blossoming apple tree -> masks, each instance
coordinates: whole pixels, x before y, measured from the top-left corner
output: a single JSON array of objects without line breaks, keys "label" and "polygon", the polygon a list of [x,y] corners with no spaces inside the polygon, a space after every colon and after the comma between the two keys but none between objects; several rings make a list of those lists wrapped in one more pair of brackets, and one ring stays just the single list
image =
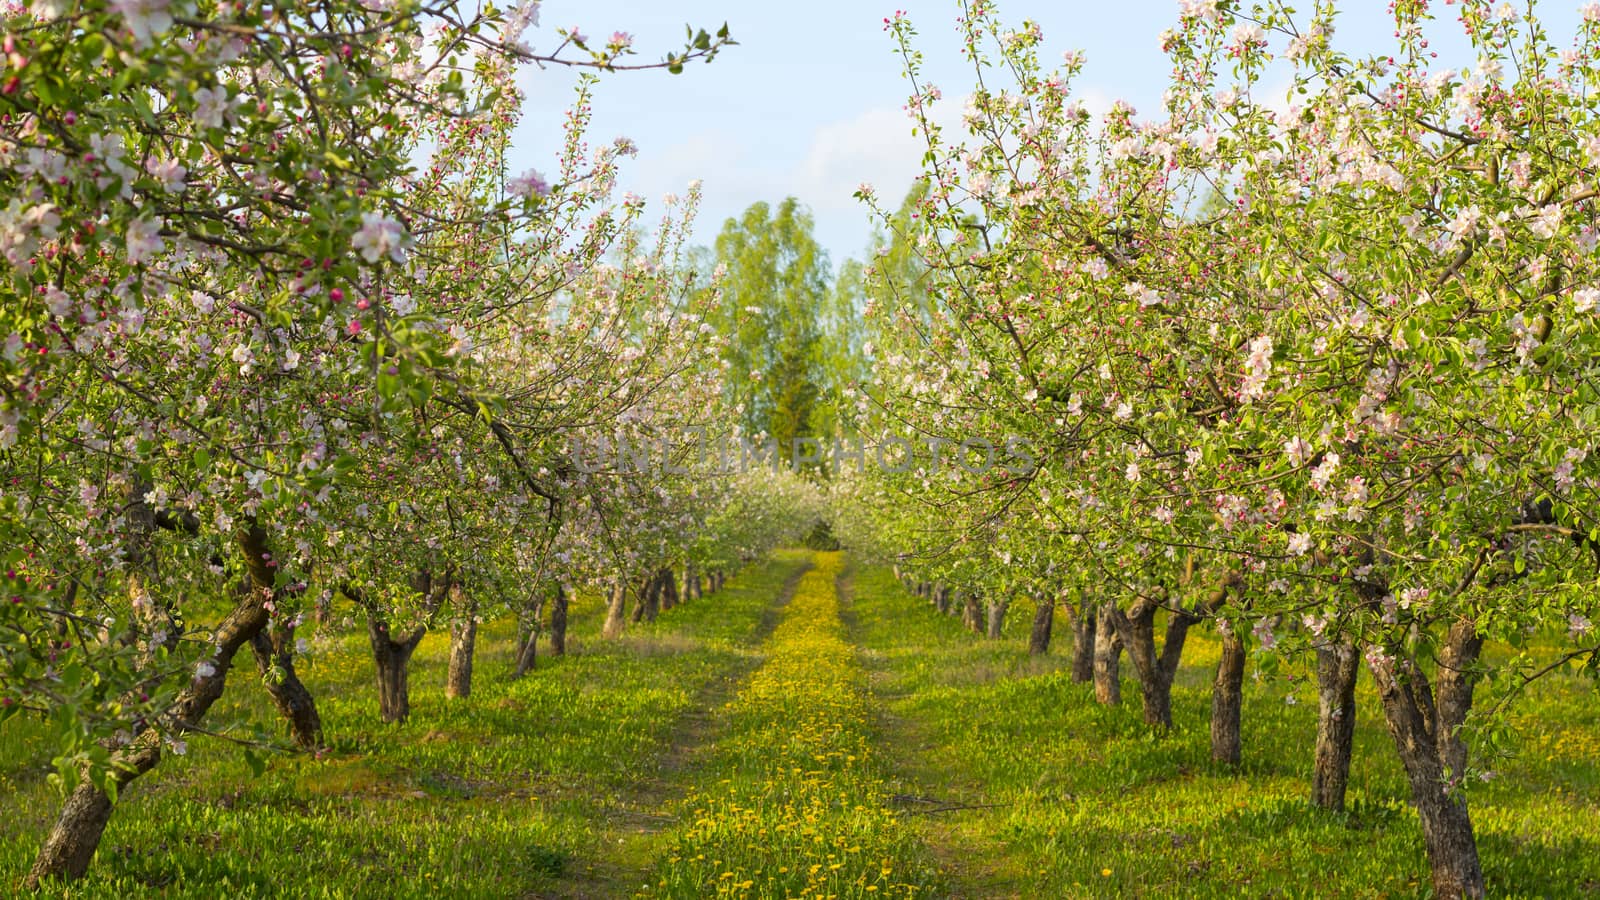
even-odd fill
[{"label": "blossoming apple tree", "polygon": [[[1509,5],[1453,4],[1476,57],[1463,69],[1439,69],[1426,39],[1427,3],[1396,3],[1394,52],[1360,59],[1337,50],[1330,7],[1302,19],[1281,5],[1194,0],[1163,39],[1175,69],[1161,117],[1143,121],[1123,103],[1096,124],[1068,92],[1080,56],[1049,72],[1038,64],[1039,29],[1004,30],[988,2],[964,3],[965,47],[983,78],[966,111],[964,139],[945,141],[929,110],[940,92],[921,81],[909,21],[891,20],[917,88],[908,108],[929,139],[928,194],[909,238],[933,273],[933,304],[890,305],[876,316],[885,342],[862,408],[955,444],[969,434],[1024,436],[1042,461],[1027,477],[898,477],[890,486],[926,505],[967,510],[943,521],[974,534],[1013,533],[981,547],[1038,541],[1039,552],[1009,552],[1006,569],[1069,553],[1065,571],[1099,599],[1101,661],[1127,650],[1152,724],[1171,722],[1166,700],[1188,628],[1211,618],[1226,639],[1218,675],[1214,751],[1236,753],[1239,678],[1245,648],[1317,650],[1321,700],[1315,799],[1342,804],[1357,658],[1370,669],[1420,816],[1435,887],[1442,896],[1480,896],[1486,890],[1465,800],[1468,781],[1488,774],[1503,711],[1528,682],[1566,662],[1596,668],[1591,585],[1596,573],[1591,371],[1597,290],[1593,217],[1600,129],[1591,107],[1600,7],[1589,7],[1573,46],[1558,49],[1535,19]],[[1572,648],[1551,660],[1522,649],[1530,628],[1571,635]],[[901,529],[912,557],[940,546]],[[1486,640],[1514,648],[1507,662],[1484,657]],[[1288,72],[1288,96],[1270,96],[1264,84]],[[1153,623],[1166,609],[1166,635],[1158,648]]]}]

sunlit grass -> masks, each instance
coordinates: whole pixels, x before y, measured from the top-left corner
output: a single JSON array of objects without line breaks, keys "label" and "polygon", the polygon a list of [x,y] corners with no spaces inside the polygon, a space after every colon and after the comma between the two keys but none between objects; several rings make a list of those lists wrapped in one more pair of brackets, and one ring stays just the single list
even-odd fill
[{"label": "sunlit grass", "polygon": [[[1243,766],[1237,772],[1209,761],[1209,690],[1218,644],[1202,629],[1193,633],[1173,696],[1175,731],[1158,740],[1140,720],[1137,687],[1125,681],[1122,708],[1097,707],[1088,686],[1073,683],[1068,672],[1070,633],[1062,622],[1049,660],[1028,661],[1020,638],[993,643],[972,636],[900,587],[885,568],[865,567],[857,574],[851,614],[900,746],[916,748],[895,758],[906,787],[956,803],[993,806],[929,818],[962,895],[1011,896],[1422,896],[1430,891],[1420,832],[1394,749],[1366,678],[1362,677],[1349,813],[1332,815],[1307,804],[1317,702],[1304,670],[1290,666],[1296,680],[1247,679],[1243,719]],[[1494,895],[1573,896],[1600,892],[1600,705],[1591,682],[1561,677],[1539,686],[1526,700],[1523,751],[1489,784],[1475,786],[1471,799],[1486,874]]]},{"label": "sunlit grass", "polygon": [[[1363,678],[1349,813],[1327,814],[1306,803],[1316,702],[1302,666],[1290,661],[1287,677],[1246,681],[1243,764],[1237,771],[1211,763],[1208,752],[1209,686],[1218,648],[1205,628],[1195,629],[1174,694],[1175,731],[1157,739],[1140,720],[1136,686],[1124,684],[1125,706],[1104,709],[1067,672],[1070,632],[1062,623],[1051,655],[1028,657],[1019,613],[1005,641],[977,639],[902,589],[884,568],[844,570],[841,556],[820,553],[763,642],[781,588],[813,556],[796,550],[743,572],[720,594],[676,608],[613,643],[599,639],[599,602],[581,597],[573,609],[571,653],[511,682],[512,635],[504,622],[484,630],[473,698],[451,702],[441,691],[448,643],[441,633],[426,638],[413,667],[413,721],[398,729],[380,724],[364,635],[341,627],[310,635],[315,652],[302,671],[322,710],[335,748],[323,759],[277,755],[258,779],[234,747],[200,738],[126,792],[79,897],[364,897],[831,896],[1086,897],[1293,896],[1423,897],[1430,892],[1416,816],[1369,686]],[[1470,796],[1492,895],[1565,897],[1600,894],[1600,705],[1592,683],[1560,674],[1532,689],[1519,709],[1519,753]],[[20,880],[60,802],[44,779],[51,753],[40,725],[20,717],[0,726],[0,886]],[[215,721],[253,720],[275,729],[274,715],[250,668],[239,669]]]},{"label": "sunlit grass", "polygon": [[843,562],[838,554],[818,554],[816,568],[804,576],[766,648],[766,661],[728,705],[729,730],[717,744],[708,782],[684,803],[683,823],[658,871],[657,894],[674,897],[716,896],[841,898],[922,896],[932,887],[933,875],[916,835],[891,808],[872,732],[873,702],[839,617],[835,580]]},{"label": "sunlit grass", "polygon": [[[470,700],[453,702],[442,693],[449,642],[443,632],[426,637],[412,665],[413,716],[405,727],[387,727],[378,720],[372,664],[361,632],[310,634],[314,653],[301,672],[318,702],[335,749],[324,759],[275,755],[263,777],[254,778],[237,750],[214,740],[194,739],[185,757],[171,757],[124,793],[87,879],[71,889],[73,897],[183,896],[516,897],[550,888],[609,864],[617,807],[636,786],[658,777],[665,741],[705,684],[744,663],[760,619],[805,557],[791,552],[732,578],[723,592],[673,609],[614,644],[598,638],[602,610],[592,597],[573,604],[568,657],[540,657],[539,668],[520,681],[509,681],[514,638],[508,623],[491,623],[479,639],[479,673]],[[18,717],[0,726],[0,895],[21,879],[59,807],[59,796],[42,778],[52,755],[39,725]],[[214,722],[246,717],[275,728],[272,709],[249,666],[236,669]]]}]

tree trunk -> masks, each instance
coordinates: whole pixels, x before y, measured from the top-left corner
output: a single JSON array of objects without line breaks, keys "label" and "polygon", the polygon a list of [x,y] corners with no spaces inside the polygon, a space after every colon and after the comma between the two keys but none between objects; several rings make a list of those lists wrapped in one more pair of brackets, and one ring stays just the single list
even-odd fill
[{"label": "tree trunk", "polygon": [[1463,621],[1453,625],[1439,654],[1438,696],[1439,740],[1442,761],[1449,777],[1458,782],[1465,777],[1468,761],[1468,748],[1458,732],[1472,708],[1475,686],[1479,676],[1477,665],[1483,642],[1473,622]]},{"label": "tree trunk", "polygon": [[637,624],[643,621],[654,622],[659,610],[660,577],[658,573],[644,579],[636,591],[637,600],[632,619],[633,623]]},{"label": "tree trunk", "polygon": [[388,723],[403,723],[409,718],[409,662],[426,629],[421,626],[400,641],[393,640],[386,625],[381,618],[368,612],[369,640],[376,666],[381,721]]},{"label": "tree trunk", "polygon": [[1089,599],[1083,598],[1072,619],[1073,643],[1072,679],[1076,683],[1087,683],[1093,680],[1095,667],[1096,617],[1093,605]]},{"label": "tree trunk", "polygon": [[273,629],[262,629],[251,638],[251,646],[263,684],[286,722],[292,739],[302,750],[315,750],[323,747],[323,727],[313,696],[297,676],[294,664],[294,629],[285,624]]},{"label": "tree trunk", "polygon": [[666,567],[661,570],[658,595],[660,599],[660,609],[664,611],[672,608],[679,603],[679,596],[676,577],[671,567]]},{"label": "tree trunk", "polygon": [[607,602],[607,615],[602,632],[603,638],[614,639],[622,633],[626,620],[626,608],[627,594],[626,583],[624,579],[618,578],[611,586]]},{"label": "tree trunk", "polygon": [[1001,639],[1005,618],[1009,605],[1009,600],[991,600],[986,605],[986,625],[985,636],[989,639]]},{"label": "tree trunk", "polygon": [[1043,655],[1048,653],[1051,639],[1055,607],[1055,600],[1041,598],[1036,600],[1036,611],[1030,635],[1029,648],[1030,655]]},{"label": "tree trunk", "polygon": [[1185,612],[1173,612],[1169,618],[1161,652],[1157,656],[1154,633],[1154,619],[1160,605],[1153,599],[1143,598],[1137,600],[1126,614],[1113,604],[1107,604],[1106,613],[1112,620],[1134,665],[1141,689],[1145,724],[1168,730],[1172,724],[1170,699],[1172,682],[1175,676],[1189,627],[1199,620]]},{"label": "tree trunk", "polygon": [[526,637],[519,650],[512,678],[522,678],[527,672],[536,668],[537,644],[539,633],[536,628],[527,632]]},{"label": "tree trunk", "polygon": [[690,560],[685,562],[685,570],[682,594],[682,601],[687,602],[701,597],[700,579],[695,562]]},{"label": "tree trunk", "polygon": [[478,607],[476,596],[468,597],[458,584],[451,589],[453,603],[457,613],[451,629],[451,640],[446,687],[446,697],[456,699],[463,699],[470,696],[472,683],[477,626],[476,618]]},{"label": "tree trunk", "polygon": [[1241,760],[1241,743],[1240,726],[1242,702],[1242,687],[1246,658],[1244,642],[1237,633],[1230,629],[1221,633],[1221,655],[1214,682],[1211,721],[1211,752],[1213,761],[1237,767]]},{"label": "tree trunk", "polygon": [[1110,610],[1114,609],[1114,601],[1106,601],[1097,615],[1094,647],[1093,676],[1096,701],[1103,705],[1120,705],[1120,658],[1122,650],[1122,642],[1113,622]]},{"label": "tree trunk", "polygon": [[[1390,658],[1375,651],[1368,656],[1368,666],[1374,677],[1388,728],[1406,772],[1422,828],[1435,895],[1448,900],[1484,897],[1486,889],[1466,799],[1451,782],[1460,778],[1460,771],[1449,772],[1445,758],[1461,751],[1441,747],[1440,734],[1445,736],[1444,744],[1460,743],[1453,730],[1461,723],[1441,720],[1446,703],[1436,708],[1426,675],[1412,658]],[[1460,695],[1452,697],[1448,705],[1454,715],[1463,715],[1470,706],[1470,683],[1464,706]],[[1471,647],[1456,645],[1441,653],[1441,662],[1453,655],[1458,663]],[[1451,644],[1457,636],[1453,627]]]},{"label": "tree trunk", "polygon": [[558,583],[553,597],[550,618],[550,651],[552,655],[560,656],[565,655],[568,607],[568,596],[564,585]]},{"label": "tree trunk", "polygon": [[982,634],[984,629],[982,609],[976,593],[964,590],[959,592],[963,621],[968,630],[976,634]]},{"label": "tree trunk", "polygon": [[[178,694],[168,712],[179,734],[198,724],[224,691],[227,674],[239,650],[267,624],[266,600],[273,597],[274,575],[265,531],[252,522],[236,536],[255,589],[246,593],[215,630],[211,675],[197,676]],[[51,879],[75,880],[85,874],[111,816],[113,797],[84,777],[72,791],[23,883],[30,891]],[[154,731],[143,731],[130,744],[112,753],[110,776],[116,792],[157,764],[161,751],[161,735]]]},{"label": "tree trunk", "polygon": [[1312,804],[1326,809],[1340,811],[1344,810],[1356,718],[1355,691],[1360,659],[1352,642],[1343,640],[1316,647],[1319,709],[1312,786]]}]

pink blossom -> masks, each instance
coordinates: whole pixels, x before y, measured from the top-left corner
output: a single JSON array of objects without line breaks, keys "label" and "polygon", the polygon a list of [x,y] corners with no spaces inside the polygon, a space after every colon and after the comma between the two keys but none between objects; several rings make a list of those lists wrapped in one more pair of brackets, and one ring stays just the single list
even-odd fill
[{"label": "pink blossom", "polygon": [[112,0],[111,7],[122,16],[137,45],[144,46],[149,44],[153,36],[158,36],[170,29],[174,21],[169,9],[169,0]]},{"label": "pink blossom", "polygon": [[386,255],[396,263],[403,263],[405,259],[404,245],[406,236],[403,228],[398,221],[375,212],[363,213],[361,226],[352,239],[352,247],[369,263],[375,263]]},{"label": "pink blossom", "polygon": [[513,196],[528,198],[541,198],[549,195],[551,188],[541,173],[534,169],[530,169],[512,179],[507,185],[507,189]]},{"label": "pink blossom", "polygon": [[153,256],[161,252],[166,247],[160,235],[160,225],[149,219],[137,219],[129,224],[125,236],[128,262],[132,265],[140,265]]}]

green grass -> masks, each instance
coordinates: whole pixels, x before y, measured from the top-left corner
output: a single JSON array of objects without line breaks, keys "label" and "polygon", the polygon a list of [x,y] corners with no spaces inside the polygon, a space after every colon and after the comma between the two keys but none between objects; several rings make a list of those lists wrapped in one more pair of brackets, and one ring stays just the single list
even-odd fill
[{"label": "green grass", "polygon": [[927,895],[936,877],[916,834],[891,809],[873,731],[873,702],[840,619],[835,582],[842,564],[839,553],[818,553],[816,569],[803,576],[766,648],[766,660],[725,707],[726,730],[713,747],[704,784],[682,803],[681,823],[661,863],[652,895],[664,897],[819,898],[915,897]]},{"label": "green grass", "polygon": [[[508,680],[514,637],[503,623],[480,634],[478,674],[471,699],[453,702],[442,694],[448,642],[443,633],[427,636],[412,663],[412,720],[398,729],[378,722],[373,672],[363,634],[310,635],[317,653],[301,674],[318,700],[334,750],[326,759],[275,756],[263,777],[253,778],[239,751],[214,740],[194,739],[185,757],[171,757],[125,792],[87,878],[69,890],[73,897],[120,897],[160,890],[164,896],[499,897],[576,890],[586,897],[629,861],[617,859],[617,833],[629,830],[643,788],[676,775],[662,770],[675,729],[709,684],[745,667],[760,621],[807,556],[791,552],[732,578],[723,592],[665,612],[655,625],[635,628],[614,644],[599,639],[599,604],[579,601],[572,611],[568,657],[540,659],[539,668],[520,681]],[[0,727],[0,885],[15,885],[26,871],[58,808],[59,796],[43,779],[51,755],[38,725],[19,718]],[[251,668],[238,668],[214,720],[245,718],[270,723],[274,713]]]},{"label": "green grass", "polygon": [[[511,682],[512,637],[504,624],[489,625],[480,639],[478,679],[470,701],[444,698],[445,636],[427,637],[413,665],[413,721],[397,729],[380,724],[365,636],[345,627],[309,635],[317,651],[303,673],[321,708],[335,749],[323,759],[281,754],[256,778],[236,748],[202,737],[125,792],[88,878],[55,896],[590,897],[740,895],[1035,897],[1428,896],[1427,868],[1404,780],[1364,677],[1348,813],[1331,815],[1306,803],[1316,700],[1305,677],[1246,681],[1243,766],[1236,772],[1211,763],[1208,753],[1209,682],[1219,649],[1205,628],[1193,632],[1174,694],[1175,731],[1157,739],[1140,720],[1137,688],[1126,682],[1123,707],[1101,708],[1067,673],[1070,631],[1060,626],[1052,655],[1030,659],[1023,648],[1028,609],[1015,609],[1006,640],[979,640],[902,589],[885,568],[846,569],[837,601],[830,585],[835,557],[792,551],[744,572],[719,595],[676,608],[613,643],[599,639],[599,603],[584,598],[573,607],[571,653]],[[1537,685],[1521,704],[1521,752],[1470,797],[1492,896],[1600,896],[1600,700],[1591,683],[1561,674]],[[19,717],[0,726],[0,895],[23,876],[60,802],[44,778],[50,753],[39,725]],[[214,721],[276,722],[252,669],[239,671]],[[775,609],[783,589],[813,558],[820,563],[781,613]]]},{"label": "green grass", "polygon": [[[1400,768],[1367,680],[1362,678],[1349,813],[1332,815],[1307,804],[1316,703],[1309,683],[1247,682],[1242,727],[1244,765],[1236,773],[1209,761],[1209,686],[1219,647],[1203,629],[1192,633],[1173,697],[1175,730],[1155,739],[1140,719],[1137,687],[1126,680],[1121,708],[1098,707],[1088,686],[1073,683],[1068,672],[1070,632],[1061,626],[1051,657],[1028,659],[1020,635],[1028,623],[1014,617],[1016,637],[994,643],[975,638],[900,587],[886,569],[867,567],[856,573],[852,617],[896,744],[912,751],[899,756],[902,792],[927,794],[948,804],[994,805],[933,815],[931,838],[963,896],[1423,896],[1430,891],[1420,833]],[[1600,705],[1591,682],[1560,677],[1537,687],[1524,706],[1528,732],[1523,754],[1472,793],[1473,813],[1492,895],[1578,896],[1600,892]]]}]

